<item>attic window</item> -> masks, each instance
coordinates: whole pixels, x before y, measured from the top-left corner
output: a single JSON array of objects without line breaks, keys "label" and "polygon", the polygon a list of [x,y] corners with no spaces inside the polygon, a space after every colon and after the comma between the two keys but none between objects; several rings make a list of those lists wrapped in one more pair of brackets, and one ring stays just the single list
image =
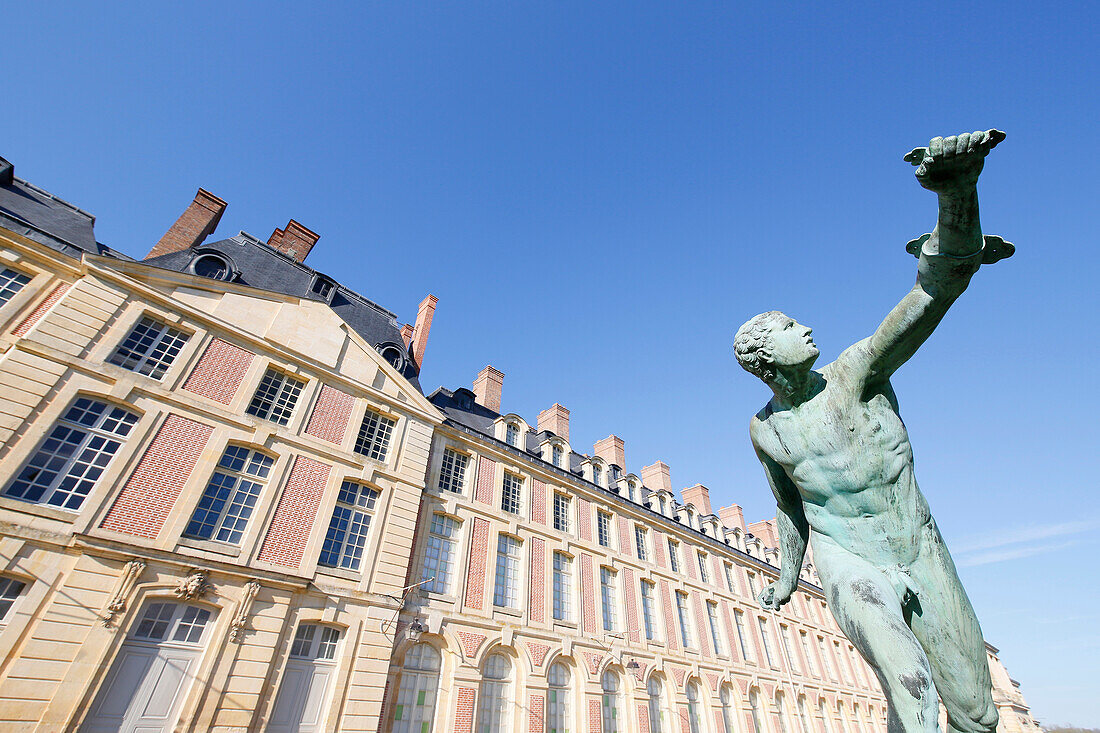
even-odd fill
[{"label": "attic window", "polygon": [[196,275],[217,280],[227,280],[231,272],[231,268],[227,260],[217,255],[211,254],[204,254],[197,258],[192,265],[192,270]]},{"label": "attic window", "polygon": [[402,371],[404,364],[404,355],[400,349],[395,345],[389,344],[381,347],[380,352],[381,356],[398,371]]},{"label": "attic window", "polygon": [[310,286],[310,290],[311,294],[325,301],[329,300],[335,288],[334,282],[320,275],[316,275]]}]

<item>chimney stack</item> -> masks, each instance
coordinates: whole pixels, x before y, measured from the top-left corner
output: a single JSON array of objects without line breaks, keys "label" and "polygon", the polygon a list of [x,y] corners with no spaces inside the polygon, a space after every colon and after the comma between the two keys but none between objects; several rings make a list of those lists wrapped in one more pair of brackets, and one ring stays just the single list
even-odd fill
[{"label": "chimney stack", "polygon": [[671,492],[670,467],[662,461],[658,461],[651,465],[644,467],[641,471],[641,478],[644,485],[653,491],[664,490]]},{"label": "chimney stack", "polygon": [[310,230],[295,220],[290,219],[285,229],[275,229],[267,243],[270,246],[300,263],[304,261],[313,247],[319,239],[320,235]]},{"label": "chimney stack", "polygon": [[[419,304],[417,316],[411,338],[411,347],[413,351],[413,357],[418,368],[421,367],[438,299],[430,293]],[[500,391],[498,387],[497,393],[498,407]]]},{"label": "chimney stack", "polygon": [[683,489],[681,493],[685,504],[691,504],[702,515],[708,515],[712,513],[711,503],[709,497],[709,490],[706,486],[697,483],[691,487]]},{"label": "chimney stack", "polygon": [[147,259],[190,249],[199,245],[215,230],[227,205],[226,201],[199,187],[193,201],[147,255]]},{"label": "chimney stack", "polygon": [[401,335],[406,348],[411,347],[412,339],[414,331],[414,326],[410,324],[404,324],[401,330]]},{"label": "chimney stack", "polygon": [[569,440],[569,425],[570,411],[558,403],[554,403],[551,407],[540,412],[537,419],[537,427],[539,431],[548,431],[568,442]]},{"label": "chimney stack", "polygon": [[504,373],[488,364],[478,375],[473,385],[473,390],[477,403],[495,412],[500,413]]},{"label": "chimney stack", "polygon": [[723,526],[731,529],[738,528],[744,532],[746,529],[742,508],[738,505],[734,504],[729,506],[718,509],[718,515]]},{"label": "chimney stack", "polygon": [[625,465],[625,445],[623,440],[616,435],[611,435],[595,443],[593,450],[594,454],[611,464],[623,468]]}]

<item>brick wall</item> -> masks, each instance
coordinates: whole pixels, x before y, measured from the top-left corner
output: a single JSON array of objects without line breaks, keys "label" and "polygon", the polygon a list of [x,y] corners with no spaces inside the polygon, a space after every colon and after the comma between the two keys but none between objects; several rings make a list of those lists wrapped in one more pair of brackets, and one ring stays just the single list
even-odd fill
[{"label": "brick wall", "polygon": [[591,504],[588,500],[581,497],[577,497],[577,521],[578,533],[581,540],[588,541],[592,541],[592,513]]},{"label": "brick wall", "polygon": [[494,491],[495,471],[496,462],[483,456],[479,457],[476,484],[474,495],[475,500],[489,505],[493,504]]},{"label": "brick wall", "polygon": [[581,553],[580,558],[581,582],[581,593],[583,628],[584,633],[596,633],[596,622],[595,599],[596,590],[593,585],[593,559],[591,555]]},{"label": "brick wall", "polygon": [[322,498],[331,468],[327,465],[303,456],[297,456],[279,500],[275,513],[258,556],[258,560],[290,568],[299,568],[304,551],[316,519],[317,510]]},{"label": "brick wall", "polygon": [[647,703],[638,702],[636,706],[639,725],[639,733],[651,733],[651,729],[649,717],[649,711]]},{"label": "brick wall", "polygon": [[660,579],[658,582],[660,592],[663,614],[666,624],[666,643],[670,651],[678,651],[680,647],[680,637],[677,626],[678,621],[672,604],[670,586],[669,582],[665,579]]},{"label": "brick wall", "polygon": [[601,699],[597,696],[588,696],[588,733],[602,733]]},{"label": "brick wall", "polygon": [[341,444],[354,406],[354,398],[349,394],[328,385],[323,384],[312,414],[306,429],[306,433],[335,444]]},{"label": "brick wall", "polygon": [[484,597],[489,537],[489,524],[487,520],[480,518],[474,518],[469,555],[467,566],[469,570],[465,598],[465,607],[480,610],[484,608]]},{"label": "brick wall", "polygon": [[544,482],[537,479],[532,479],[531,506],[531,517],[532,521],[538,524],[546,525],[547,521],[546,515],[547,503],[547,486]]},{"label": "brick wall", "polygon": [[545,713],[545,697],[540,694],[530,693],[528,699],[528,733],[544,733],[545,725],[544,717]]},{"label": "brick wall", "polygon": [[183,389],[208,398],[222,404],[229,404],[233,399],[255,355],[251,352],[219,339],[215,338],[209,344],[193,370],[183,385]]},{"label": "brick wall", "polygon": [[705,609],[703,605],[704,601],[698,591],[693,590],[691,593],[691,600],[694,608],[695,624],[697,628],[698,642],[701,650],[704,656],[709,658],[713,655],[710,628]]},{"label": "brick wall", "polygon": [[627,636],[632,643],[640,643],[640,637],[639,622],[635,598],[636,588],[634,571],[630,568],[623,568],[622,573],[623,577],[622,590],[625,602]]},{"label": "brick wall", "polygon": [[151,539],[156,538],[181,491],[188,480],[212,432],[212,427],[169,413],[101,524],[101,528]]},{"label": "brick wall", "polygon": [[667,539],[664,533],[655,530],[653,531],[654,547],[654,552],[657,565],[663,569],[668,567],[667,562],[666,551]]},{"label": "brick wall", "polygon": [[457,698],[453,730],[454,733],[472,733],[474,717],[474,705],[476,692],[475,688],[461,686],[457,688]]},{"label": "brick wall", "polygon": [[30,330],[65,294],[71,286],[71,283],[63,282],[56,286],[17,326],[13,331],[13,335],[17,337],[21,337],[27,334]]},{"label": "brick wall", "polygon": [[540,623],[544,620],[546,601],[546,589],[545,570],[546,566],[545,539],[535,537],[530,540],[529,607],[529,617],[532,622]]},{"label": "brick wall", "polygon": [[623,555],[632,556],[632,548],[631,546],[632,534],[628,520],[622,516],[618,516],[618,529],[620,550]]}]

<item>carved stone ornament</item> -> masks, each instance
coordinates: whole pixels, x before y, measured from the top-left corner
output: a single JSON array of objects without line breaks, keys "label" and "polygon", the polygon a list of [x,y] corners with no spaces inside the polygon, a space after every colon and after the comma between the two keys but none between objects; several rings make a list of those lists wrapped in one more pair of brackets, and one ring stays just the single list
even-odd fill
[{"label": "carved stone ornament", "polygon": [[138,578],[147,566],[144,561],[135,559],[127,562],[119,579],[114,593],[101,614],[101,619],[104,626],[111,626],[115,617],[126,609],[126,600],[135,585]]},{"label": "carved stone ornament", "polygon": [[181,599],[188,600],[200,598],[212,589],[213,586],[209,583],[205,571],[195,570],[190,573],[185,579],[181,580],[173,592],[176,597]]},{"label": "carved stone ornament", "polygon": [[230,640],[235,642],[239,640],[248,619],[253,602],[261,587],[260,583],[254,579],[244,585],[242,598],[239,603],[235,616],[231,622],[229,636]]}]

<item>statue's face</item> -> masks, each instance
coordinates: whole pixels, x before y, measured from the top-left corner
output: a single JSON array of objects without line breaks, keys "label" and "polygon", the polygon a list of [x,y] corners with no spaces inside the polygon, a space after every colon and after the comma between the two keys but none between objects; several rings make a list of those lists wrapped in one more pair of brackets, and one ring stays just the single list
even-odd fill
[{"label": "statue's face", "polygon": [[770,360],[775,367],[782,368],[800,367],[810,369],[820,353],[811,336],[811,329],[784,315],[776,320],[769,334]]}]

